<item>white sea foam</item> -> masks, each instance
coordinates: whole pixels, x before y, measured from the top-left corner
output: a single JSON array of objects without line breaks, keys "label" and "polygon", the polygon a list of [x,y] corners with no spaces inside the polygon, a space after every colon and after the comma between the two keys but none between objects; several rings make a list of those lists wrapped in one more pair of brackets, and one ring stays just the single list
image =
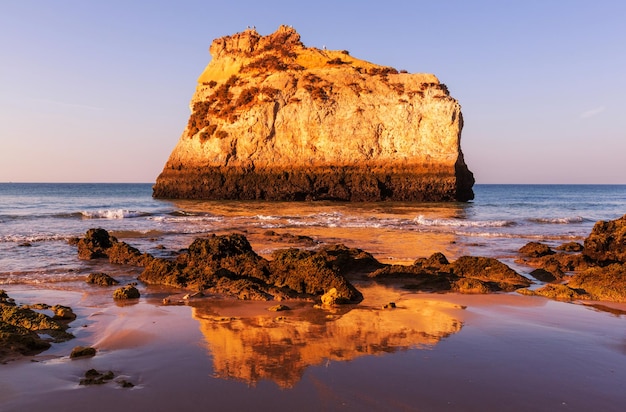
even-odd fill
[{"label": "white sea foam", "polygon": [[534,218],[529,220],[536,223],[549,224],[562,224],[581,223],[585,221],[584,217],[578,216],[573,217],[568,217],[546,218]]},{"label": "white sea foam", "polygon": [[186,215],[182,216],[153,216],[148,219],[159,222],[172,223],[184,223],[188,222],[192,223],[201,222],[220,222],[224,220],[224,218],[220,216],[194,215]]},{"label": "white sea foam", "polygon": [[278,220],[281,218],[277,216],[259,215],[257,215],[256,218],[260,220],[267,221],[273,221]]},{"label": "white sea foam", "polygon": [[59,234],[43,233],[38,234],[30,234],[26,235],[22,234],[14,234],[10,235],[0,236],[0,243],[29,243],[34,242],[57,241],[63,241],[68,239],[70,237],[67,235]]},{"label": "white sea foam", "polygon": [[474,221],[454,219],[448,219],[444,218],[440,219],[429,219],[420,214],[412,221],[416,224],[422,226],[458,227],[482,227],[480,228],[491,227],[497,228],[500,227],[507,227],[516,225],[515,221],[505,220],[481,221]]},{"label": "white sea foam", "polygon": [[141,212],[136,211],[132,211],[125,209],[103,209],[105,210],[89,211],[82,211],[81,214],[83,218],[88,219],[121,219],[143,216],[146,214]]}]

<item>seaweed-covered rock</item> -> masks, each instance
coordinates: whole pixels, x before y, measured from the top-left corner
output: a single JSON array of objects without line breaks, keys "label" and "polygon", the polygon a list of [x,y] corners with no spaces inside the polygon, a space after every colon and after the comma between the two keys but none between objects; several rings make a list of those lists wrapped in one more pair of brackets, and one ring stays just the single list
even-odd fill
[{"label": "seaweed-covered rock", "polygon": [[493,285],[478,279],[470,278],[460,278],[452,283],[450,290],[458,293],[469,294],[486,294],[498,291],[500,288]]},{"label": "seaweed-covered rock", "polygon": [[402,279],[405,288],[423,291],[453,291],[461,293],[487,293],[499,291],[510,291],[531,285],[530,280],[518,274],[506,265],[495,259],[483,257],[463,256],[450,264],[442,253],[435,253],[430,257],[417,259],[411,266],[399,265],[388,265],[371,273],[367,276],[378,281],[389,281],[396,282]]},{"label": "seaweed-covered rock", "polygon": [[558,280],[558,279],[553,272],[550,271],[542,268],[538,268],[530,272],[529,274],[536,279],[542,282],[547,282],[545,283],[554,282]]},{"label": "seaweed-covered rock", "polygon": [[577,242],[567,242],[555,248],[557,250],[565,252],[582,252],[584,248],[585,247],[581,244]]},{"label": "seaweed-covered rock", "polygon": [[113,294],[113,298],[117,300],[130,299],[136,299],[140,298],[140,293],[136,287],[132,285],[126,285],[126,286],[116,289]]},{"label": "seaweed-covered rock", "polygon": [[437,270],[449,264],[449,262],[445,255],[439,252],[435,252],[430,257],[426,258],[417,258],[413,264],[415,266],[422,267],[428,269],[433,269]]},{"label": "seaweed-covered rock", "polygon": [[109,234],[105,229],[99,228],[93,228],[88,230],[83,238],[70,240],[70,243],[77,246],[79,259],[88,260],[100,258],[108,258],[111,263],[141,266],[145,265],[146,261],[150,260],[151,256],[147,254],[143,254],[135,248],[123,242],[118,241],[115,237]]},{"label": "seaweed-covered rock", "polygon": [[294,244],[300,244],[304,246],[316,246],[318,243],[312,237],[303,235],[296,235],[289,233],[278,233],[272,230],[268,230],[262,233],[267,240],[274,242],[280,242]]},{"label": "seaweed-covered rock", "polygon": [[519,252],[527,256],[532,257],[539,257],[549,255],[551,255],[555,253],[549,246],[538,242],[530,242],[526,244],[526,245],[519,249]]},{"label": "seaweed-covered rock", "polygon": [[534,290],[526,289],[526,288],[517,290],[517,292],[524,295],[537,296],[541,296],[557,300],[571,301],[572,300],[582,300],[589,299],[589,295],[583,291],[561,284],[548,284],[540,288]]},{"label": "seaweed-covered rock", "polygon": [[328,255],[336,258],[340,255],[327,254],[327,249],[317,252],[295,249],[277,250],[273,255],[270,264],[270,273],[269,282],[278,287],[286,287],[300,294],[317,296],[325,294],[332,289],[336,290],[338,300],[342,299],[346,301],[359,301],[363,299],[362,294],[348,282],[346,278],[339,273],[338,267],[342,267],[342,263],[337,264],[337,259],[327,259]]},{"label": "seaweed-covered rock", "polygon": [[111,286],[119,284],[119,281],[113,278],[109,275],[104,273],[92,273],[87,276],[86,283],[103,286]]},{"label": "seaweed-covered rock", "polygon": [[598,221],[594,226],[589,236],[585,239],[584,244],[583,255],[603,266],[615,263],[626,263],[626,214],[618,219],[610,221]]},{"label": "seaweed-covered rock", "polygon": [[350,248],[342,244],[334,244],[321,247],[317,250],[317,254],[323,258],[332,267],[344,275],[352,273],[368,272],[380,268],[384,266],[371,254],[358,248]]},{"label": "seaweed-covered rock", "polygon": [[[19,355],[32,355],[48,349],[51,342],[62,342],[75,337],[66,331],[68,327],[67,323],[38,312],[29,307],[19,306],[2,290],[0,290],[0,361]],[[50,336],[45,338],[38,334],[44,334]],[[49,308],[49,305],[41,305],[42,308]]]},{"label": "seaweed-covered rock", "polygon": [[70,307],[59,305],[55,305],[51,307],[51,309],[54,313],[54,315],[53,319],[58,320],[72,321],[72,320],[76,319],[76,315]]},{"label": "seaweed-covered rock", "polygon": [[512,291],[516,289],[529,286],[532,282],[524,276],[520,275],[503,263],[493,258],[468,256],[462,256],[450,265],[453,273],[459,277],[477,279],[497,287],[503,291]]},{"label": "seaweed-covered rock", "polygon": [[107,257],[106,250],[110,248],[112,245],[113,240],[117,241],[117,239],[110,237],[109,233],[105,229],[99,228],[94,228],[88,230],[83,238],[79,239],[76,243],[78,250],[78,255],[79,259],[88,260]]},{"label": "seaweed-covered rock", "polygon": [[162,284],[204,291],[208,293],[224,294],[244,299],[266,300],[302,297],[317,297],[334,287],[338,290],[342,298],[348,301],[361,301],[363,296],[344,277],[341,270],[353,263],[358,266],[360,261],[371,264],[373,258],[359,250],[338,246],[323,248],[316,252],[296,249],[288,249],[275,252],[272,262],[256,254],[245,237],[239,234],[218,236],[214,235],[194,240],[186,253],[179,255],[175,261],[156,258],[147,263],[139,280],[149,284]]},{"label": "seaweed-covered rock", "polygon": [[594,267],[574,275],[568,284],[569,287],[580,289],[584,290],[593,300],[597,300],[617,302],[626,302],[626,265],[618,264],[613,264],[605,267]]}]

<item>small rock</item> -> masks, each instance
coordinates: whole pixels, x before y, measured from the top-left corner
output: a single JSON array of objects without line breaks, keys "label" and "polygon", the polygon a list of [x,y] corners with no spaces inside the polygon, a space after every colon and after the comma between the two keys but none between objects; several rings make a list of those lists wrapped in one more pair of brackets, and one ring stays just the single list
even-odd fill
[{"label": "small rock", "polygon": [[53,319],[62,320],[72,320],[76,319],[76,315],[70,307],[68,307],[60,305],[56,305],[51,308],[53,310],[54,314],[54,315]]},{"label": "small rock", "polygon": [[288,306],[280,304],[278,305],[272,306],[267,309],[269,311],[277,312],[282,311],[291,310]]},{"label": "small rock", "polygon": [[184,300],[188,300],[190,299],[203,297],[204,295],[201,291],[190,294],[186,294],[183,298]]},{"label": "small rock", "polygon": [[123,388],[133,388],[135,385],[132,383],[124,379],[122,379],[116,382]]},{"label": "small rock", "polygon": [[321,296],[321,302],[323,306],[332,306],[338,303],[339,296],[338,292],[336,288],[331,288],[329,291]]},{"label": "small rock", "polygon": [[104,273],[91,273],[87,278],[86,282],[92,284],[103,286],[110,286],[114,285],[119,284],[119,281]]},{"label": "small rock", "polygon": [[79,385],[97,385],[104,384],[111,380],[115,377],[114,373],[111,371],[105,372],[107,373],[102,373],[94,369],[89,369],[85,374],[85,378],[80,380]]},{"label": "small rock", "polygon": [[29,242],[24,242],[17,245],[20,247],[30,247],[33,245]]},{"label": "small rock", "polygon": [[86,347],[78,346],[74,348],[70,354],[70,358],[72,359],[84,357],[92,357],[96,355],[96,349],[92,347]]},{"label": "small rock", "polygon": [[537,242],[529,242],[521,248],[520,247],[519,252],[530,257],[540,257],[554,254],[555,252],[547,245]]},{"label": "small rock", "polygon": [[384,304],[382,308],[385,309],[389,309],[396,308],[396,306],[395,302],[390,302],[386,304]]},{"label": "small rock", "polygon": [[138,290],[132,285],[128,285],[121,288],[115,290],[113,294],[113,298],[116,299],[120,300],[127,299],[135,299],[140,298],[140,294]]}]

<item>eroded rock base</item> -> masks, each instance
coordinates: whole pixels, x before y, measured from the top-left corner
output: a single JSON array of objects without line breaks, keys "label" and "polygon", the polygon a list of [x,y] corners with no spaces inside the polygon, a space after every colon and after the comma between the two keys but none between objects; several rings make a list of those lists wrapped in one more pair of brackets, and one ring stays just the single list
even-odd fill
[{"label": "eroded rock base", "polygon": [[390,169],[363,167],[330,167],[325,167],[290,170],[247,169],[236,167],[221,167],[166,169],[159,177],[153,189],[153,197],[160,198],[206,199],[295,201],[312,200],[366,201],[414,201],[427,202],[450,201],[466,201],[474,198],[472,187],[474,180],[467,167],[459,167],[457,171],[425,166],[403,169]]}]

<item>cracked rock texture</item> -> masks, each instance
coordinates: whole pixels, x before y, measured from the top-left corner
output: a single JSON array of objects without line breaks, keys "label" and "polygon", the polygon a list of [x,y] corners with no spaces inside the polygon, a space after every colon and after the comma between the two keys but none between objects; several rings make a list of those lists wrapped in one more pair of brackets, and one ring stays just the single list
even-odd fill
[{"label": "cracked rock texture", "polygon": [[425,201],[466,201],[472,199],[474,178],[464,162],[460,142],[463,119],[459,103],[449,95],[447,87],[431,74],[410,74],[354,58],[346,51],[327,50],[304,46],[298,33],[292,27],[282,26],[274,33],[263,37],[253,29],[214,40],[210,48],[212,59],[199,78],[197,88],[190,105],[191,113],[187,126],[155,184],[153,195],[160,198],[301,200],[339,200],[362,201],[398,200]]}]

